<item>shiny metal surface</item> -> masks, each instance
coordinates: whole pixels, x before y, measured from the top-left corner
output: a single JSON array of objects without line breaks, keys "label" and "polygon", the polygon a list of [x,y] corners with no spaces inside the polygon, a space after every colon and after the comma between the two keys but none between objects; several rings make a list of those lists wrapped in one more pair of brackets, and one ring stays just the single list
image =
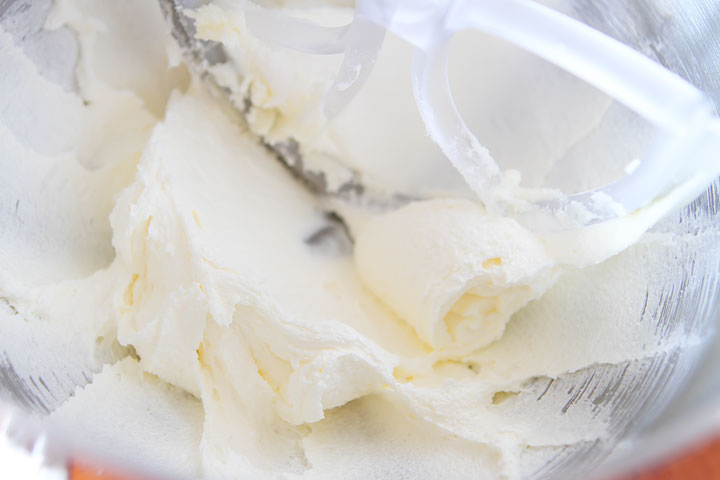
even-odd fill
[{"label": "shiny metal surface", "polygon": [[713,0],[691,0],[680,2],[669,0],[636,0],[628,2],[620,0],[574,0],[571,7],[576,17],[595,28],[620,40],[656,60],[670,70],[678,74],[704,91],[715,101],[716,105],[720,103],[720,31],[717,27],[720,16],[720,2]]},{"label": "shiny metal surface", "polygon": [[[603,466],[600,474],[616,472],[653,459],[651,455],[637,453],[650,450],[659,453],[676,448],[720,427],[720,413],[715,405],[720,403],[720,374],[714,366],[720,357],[720,343],[714,336],[720,314],[720,251],[708,243],[699,248],[692,242],[679,242],[666,258],[656,259],[674,281],[650,284],[640,317],[632,321],[649,322],[663,339],[678,334],[703,340],[688,348],[670,348],[653,357],[611,365],[597,365],[557,379],[539,378],[533,381],[526,392],[511,400],[520,403],[540,403],[552,406],[561,416],[582,410],[608,422],[612,436],[607,440],[556,449],[553,459],[537,469],[533,478],[581,478],[604,461],[616,446],[621,446]],[[561,2],[549,2],[596,28],[626,42],[692,82],[720,104],[720,28],[720,1],[711,0],[678,2],[671,0],[569,0]],[[99,355],[90,363],[63,361],[62,366],[19,361],[16,353],[19,348],[46,348],[59,358],[66,358],[73,345],[54,345],[52,336],[39,330],[35,338],[18,338],[4,328],[3,320],[18,314],[11,303],[0,297],[0,397],[29,412],[44,416],[70,397],[76,387],[85,385],[107,358]],[[42,27],[51,0],[0,0],[0,26],[13,35],[44,75],[69,89],[73,88],[77,45],[70,31],[45,32]],[[657,225],[654,232],[672,232],[677,238],[694,237],[701,231],[716,236],[720,224],[720,184],[716,183],[691,205]]]}]

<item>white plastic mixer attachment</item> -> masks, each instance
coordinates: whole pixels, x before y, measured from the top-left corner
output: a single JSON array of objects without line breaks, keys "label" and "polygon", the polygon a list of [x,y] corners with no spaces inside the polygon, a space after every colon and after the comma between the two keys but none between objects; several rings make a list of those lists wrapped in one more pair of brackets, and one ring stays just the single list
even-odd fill
[{"label": "white plastic mixer attachment", "polygon": [[325,113],[328,118],[332,118],[354,97],[370,74],[385,37],[386,30],[382,25],[370,20],[364,13],[361,2],[352,22],[344,26],[336,27],[327,27],[315,24],[251,4],[247,4],[245,12],[246,23],[250,32],[258,38],[264,41],[307,53],[322,54],[344,54],[343,62],[325,99]]},{"label": "white plastic mixer attachment", "polygon": [[[321,54],[344,53],[344,61],[326,100],[326,112],[331,116],[337,113],[359,89],[371,71],[387,29],[415,46],[413,81],[415,98],[421,115],[430,135],[483,203],[494,211],[515,216],[525,224],[539,230],[564,230],[601,222],[628,214],[651,203],[655,199],[688,182],[697,185],[697,195],[720,173],[720,122],[713,114],[712,105],[701,92],[678,76],[623,44],[574,19],[529,0],[357,0],[354,20],[344,27],[326,28],[256,7],[247,10],[248,28],[262,39],[306,52]],[[616,181],[592,190],[567,196],[557,191],[521,188],[507,179],[496,162],[463,121],[453,100],[447,75],[447,52],[450,39],[458,32],[469,29],[479,30],[516,45],[562,68],[609,95],[653,124],[659,132],[655,143],[632,172]]]}]

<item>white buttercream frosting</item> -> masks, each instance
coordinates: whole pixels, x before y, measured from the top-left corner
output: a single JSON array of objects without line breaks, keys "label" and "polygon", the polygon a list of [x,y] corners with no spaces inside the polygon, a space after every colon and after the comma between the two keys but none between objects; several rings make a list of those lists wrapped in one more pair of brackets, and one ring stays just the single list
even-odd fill
[{"label": "white buttercream frosting", "polygon": [[355,250],[355,261],[360,276],[372,291],[412,326],[422,340],[434,348],[443,351],[473,351],[500,338],[510,317],[531,300],[538,298],[554,281],[554,262],[539,239],[512,219],[492,215],[475,202],[457,199],[442,199],[414,203],[389,214],[378,217],[367,224],[358,235]]},{"label": "white buttercream frosting", "polygon": [[[37,330],[86,345],[77,355],[95,359],[93,381],[50,415],[56,425],[72,426],[82,411],[88,436],[121,449],[128,443],[119,421],[145,440],[173,435],[172,442],[139,441],[132,453],[149,465],[154,447],[160,462],[183,456],[176,469],[213,478],[338,477],[368,478],[427,477],[437,478],[524,477],[529,452],[551,454],[564,445],[603,438],[606,419],[585,404],[563,413],[520,397],[534,378],[554,378],[599,363],[614,363],[649,356],[660,348],[653,325],[617,320],[636,317],[647,293],[642,282],[662,269],[651,258],[668,245],[655,239],[613,257],[636,242],[673,202],[685,200],[680,189],[634,216],[574,233],[537,236],[514,220],[489,213],[462,190],[454,196],[416,201],[391,211],[377,212],[314,197],[258,141],[296,137],[308,156],[330,153],[357,169],[356,156],[372,156],[373,148],[401,157],[405,177],[423,178],[442,158],[413,167],[413,144],[380,140],[366,150],[340,147],[357,145],[372,102],[352,107],[329,128],[318,109],[328,77],[317,83],[297,57],[258,45],[242,27],[242,19],[211,5],[195,13],[201,37],[223,41],[246,77],[239,84],[234,69],[218,65],[216,74],[252,102],[247,127],[236,124],[179,62],[155,2],[58,1],[50,24],[71,26],[80,37],[79,92],[66,92],[42,77],[5,32],[0,30],[0,82],[18,96],[0,94],[0,210],[7,229],[0,246],[0,294],[16,312],[1,328],[19,338]],[[153,48],[130,56],[121,46],[141,38]],[[52,105],[35,130],[23,106],[33,113]],[[398,138],[412,138],[417,124],[398,123]],[[387,167],[372,157],[366,169],[378,178]],[[346,214],[348,233],[326,210]],[[320,14],[334,21],[348,12],[325,9]],[[327,235],[353,252],[315,240]],[[380,65],[379,78],[394,90],[394,81]],[[408,62],[403,50],[390,44],[398,62]],[[386,98],[370,82],[368,99]],[[113,352],[124,359],[98,354],[117,340]],[[403,99],[395,118],[410,117]],[[610,309],[608,298],[625,299]],[[61,367],[72,368],[67,351]],[[599,112],[608,105],[592,100]],[[397,177],[384,185],[400,186]]]}]

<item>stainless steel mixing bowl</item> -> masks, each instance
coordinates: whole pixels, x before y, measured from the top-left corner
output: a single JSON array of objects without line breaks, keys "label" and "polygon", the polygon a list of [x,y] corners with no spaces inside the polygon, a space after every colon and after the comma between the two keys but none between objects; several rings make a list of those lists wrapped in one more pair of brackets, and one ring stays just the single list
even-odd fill
[{"label": "stainless steel mixing bowl", "polygon": [[[654,282],[648,278],[646,300],[636,321],[652,322],[661,338],[678,334],[701,340],[690,347],[676,347],[642,360],[598,365],[555,379],[537,378],[531,384],[524,398],[550,405],[562,414],[573,408],[586,408],[608,420],[611,435],[608,439],[565,447],[534,473],[534,478],[573,478],[592,469],[598,477],[610,476],[654,461],[720,430],[720,369],[720,343],[715,336],[719,313],[720,250],[711,241],[700,244],[679,241],[665,257],[655,259],[666,271],[665,282]],[[718,104],[720,98],[720,0],[634,0],[568,0],[547,2],[648,55],[705,91]],[[0,296],[0,396],[16,410],[43,417],[72,396],[75,388],[87,384],[106,358],[97,358],[89,364],[72,364],[65,361],[61,372],[56,365],[19,358],[18,348],[51,348],[59,356],[73,349],[73,345],[55,345],[38,330],[36,338],[18,337],[18,333],[5,326],[4,320],[18,313]],[[74,89],[74,70],[79,46],[69,30],[46,31],[43,27],[51,0],[0,0],[0,26],[11,35],[45,76],[69,89]],[[716,182],[703,196],[654,227],[653,232],[673,232],[678,239],[720,230],[720,186]],[[81,431],[72,442],[107,457],[122,458],[122,452],[109,452],[100,445],[83,445]],[[14,413],[11,432],[37,431]],[[0,410],[0,420],[11,418]]]}]

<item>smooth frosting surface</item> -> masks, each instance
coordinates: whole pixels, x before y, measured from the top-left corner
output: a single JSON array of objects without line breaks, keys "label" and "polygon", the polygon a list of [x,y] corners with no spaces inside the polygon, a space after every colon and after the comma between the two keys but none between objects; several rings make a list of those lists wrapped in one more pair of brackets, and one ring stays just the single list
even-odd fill
[{"label": "smooth frosting surface", "polygon": [[473,351],[500,338],[508,320],[518,309],[544,293],[554,282],[555,261],[549,256],[543,243],[514,220],[493,215],[476,203],[460,199],[440,199],[414,203],[369,222],[356,238],[355,261],[360,276],[374,293],[411,325],[422,340],[435,349],[442,352]]}]

